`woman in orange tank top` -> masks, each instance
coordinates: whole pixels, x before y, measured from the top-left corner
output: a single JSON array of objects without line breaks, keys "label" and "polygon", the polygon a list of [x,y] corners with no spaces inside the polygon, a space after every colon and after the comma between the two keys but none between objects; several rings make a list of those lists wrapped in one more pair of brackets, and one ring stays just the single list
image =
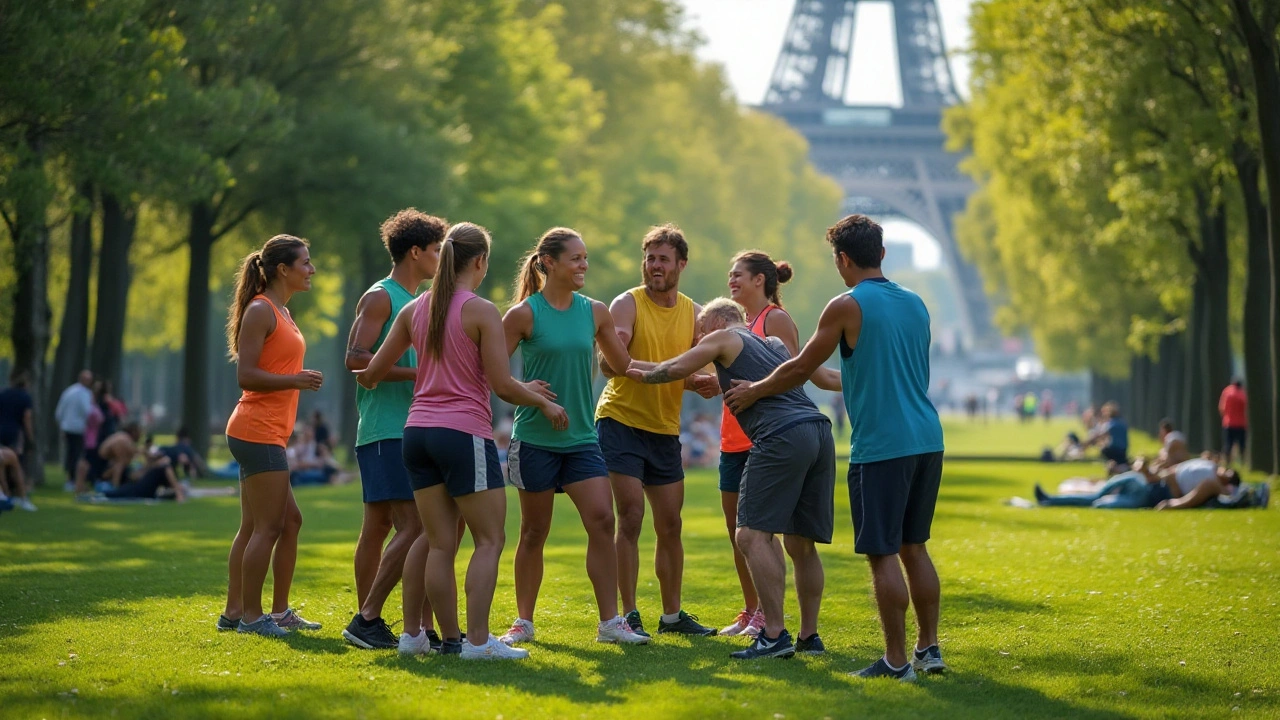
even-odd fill
[{"label": "woman in orange tank top", "polygon": [[[314,272],[306,240],[279,234],[242,261],[229,314],[227,337],[231,357],[237,364],[237,379],[243,393],[225,428],[229,447],[240,468],[242,521],[230,551],[228,600],[216,628],[279,638],[294,629],[319,629],[320,625],[303,620],[288,605],[302,517],[291,491],[285,448],[293,431],[300,390],[319,390],[323,381],[321,372],[303,369],[306,342],[285,306],[294,293],[309,290]],[[262,587],[274,553],[273,614],[265,614],[262,605]]]}]

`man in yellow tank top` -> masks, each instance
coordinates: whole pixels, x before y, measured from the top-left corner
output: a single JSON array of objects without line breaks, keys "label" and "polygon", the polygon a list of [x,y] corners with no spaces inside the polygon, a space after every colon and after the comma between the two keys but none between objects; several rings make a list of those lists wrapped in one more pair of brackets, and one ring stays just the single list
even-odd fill
[{"label": "man in yellow tank top", "polygon": [[[636,601],[639,565],[639,539],[647,498],[652,510],[656,537],[655,570],[660,583],[663,611],[658,631],[709,636],[717,633],[681,609],[683,558],[681,534],[684,487],[679,434],[683,391],[690,390],[710,399],[720,392],[715,375],[703,375],[663,385],[646,385],[612,375],[606,362],[599,363],[610,380],[599,400],[596,413],[599,440],[609,473],[617,509],[618,527],[615,543],[618,558],[619,586],[625,618],[633,631],[645,634]],[[660,362],[674,358],[692,347],[696,338],[695,320],[702,309],[678,291],[679,276],[688,261],[688,245],[679,228],[669,224],[652,228],[643,239],[643,285],[616,297],[610,308],[619,335],[636,361]]]}]

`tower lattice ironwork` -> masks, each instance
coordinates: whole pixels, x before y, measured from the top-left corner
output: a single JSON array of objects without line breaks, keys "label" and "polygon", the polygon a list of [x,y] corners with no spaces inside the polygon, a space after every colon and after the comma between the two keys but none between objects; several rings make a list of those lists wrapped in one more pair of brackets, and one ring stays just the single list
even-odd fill
[{"label": "tower lattice ironwork", "polygon": [[[942,110],[958,102],[935,0],[887,0],[892,7],[902,101],[902,107],[851,105],[844,100],[860,78],[850,73],[858,6],[875,0],[796,0],[763,107],[786,120],[808,138],[814,163],[840,182],[845,192],[845,210],[881,217],[902,217],[920,224],[938,240],[963,301],[960,315],[969,341],[985,346],[995,342],[987,299],[977,272],[959,253],[952,231],[952,217],[961,210],[976,186],[956,168],[961,156],[946,150],[941,124]],[[892,58],[884,58],[871,72],[890,72]]]}]

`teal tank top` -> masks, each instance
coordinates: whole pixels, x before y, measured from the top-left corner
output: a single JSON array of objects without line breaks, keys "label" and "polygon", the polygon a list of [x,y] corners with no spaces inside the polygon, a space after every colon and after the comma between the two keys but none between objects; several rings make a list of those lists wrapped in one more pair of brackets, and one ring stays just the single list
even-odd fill
[{"label": "teal tank top", "polygon": [[937,411],[927,396],[929,381],[930,318],[926,306],[916,294],[886,279],[876,278],[860,282],[849,292],[862,309],[862,327],[854,349],[850,349],[842,337],[840,343],[842,389],[851,428],[850,463],[862,464],[921,454],[944,451],[943,434]]},{"label": "teal tank top", "polygon": [[595,400],[592,385],[595,357],[595,338],[596,331],[591,299],[575,292],[569,309],[561,311],[551,306],[539,292],[526,300],[533,313],[532,335],[520,343],[523,361],[523,377],[525,381],[546,380],[557,397],[556,402],[565,409],[569,422],[567,431],[555,431],[539,410],[531,407],[517,407],[512,437],[533,446],[555,450],[565,450],[598,442],[594,424]]},{"label": "teal tank top", "polygon": [[[413,382],[385,382],[379,384],[373,391],[357,385],[356,394],[359,419],[357,431],[356,447],[384,440],[402,438],[405,424],[413,397]],[[376,352],[384,342],[395,319],[403,307],[416,297],[393,279],[388,276],[374,284],[369,290],[382,289],[387,293],[391,303],[391,313],[371,351]],[[416,352],[411,348],[396,362],[396,366],[417,368]]]}]

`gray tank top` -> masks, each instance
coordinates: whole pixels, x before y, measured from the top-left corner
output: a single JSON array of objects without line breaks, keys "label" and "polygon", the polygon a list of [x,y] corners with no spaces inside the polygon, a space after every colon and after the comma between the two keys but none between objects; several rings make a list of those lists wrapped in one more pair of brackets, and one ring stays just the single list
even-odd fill
[{"label": "gray tank top", "polygon": [[[782,394],[762,398],[746,410],[735,415],[745,434],[755,443],[769,436],[803,422],[827,420],[800,386]],[[715,366],[722,391],[728,391],[733,380],[761,381],[791,357],[786,347],[779,338],[762,339],[745,328],[734,328],[743,343],[742,351],[730,366],[726,367],[717,362]]]}]

